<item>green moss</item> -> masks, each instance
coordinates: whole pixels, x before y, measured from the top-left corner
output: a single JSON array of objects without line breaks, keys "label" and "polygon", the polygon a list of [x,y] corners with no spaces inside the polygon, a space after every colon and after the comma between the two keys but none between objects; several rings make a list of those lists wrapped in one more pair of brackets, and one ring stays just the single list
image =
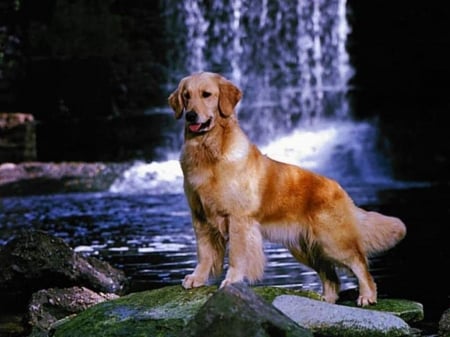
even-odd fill
[{"label": "green moss", "polygon": [[291,289],[278,287],[264,286],[253,287],[255,293],[263,298],[270,303],[272,303],[274,299],[278,296],[283,295],[292,295],[306,297],[312,299],[318,300],[322,300],[321,295],[317,293],[312,291]]},{"label": "green moss", "polygon": [[97,336],[123,336],[132,333],[133,336],[175,336],[179,333],[186,323],[218,288],[214,287],[203,287],[185,291],[181,286],[172,286],[150,291],[133,293],[115,300],[101,303],[86,310],[67,322],[62,324],[56,328],[54,337]]},{"label": "green moss", "polygon": [[[397,316],[407,322],[417,322],[423,320],[424,316],[423,305],[420,303],[408,300],[400,299],[378,299],[378,302],[376,304],[365,307],[362,309],[367,309],[386,312],[390,313]],[[353,307],[357,306],[354,301],[343,301],[338,304]]]}]

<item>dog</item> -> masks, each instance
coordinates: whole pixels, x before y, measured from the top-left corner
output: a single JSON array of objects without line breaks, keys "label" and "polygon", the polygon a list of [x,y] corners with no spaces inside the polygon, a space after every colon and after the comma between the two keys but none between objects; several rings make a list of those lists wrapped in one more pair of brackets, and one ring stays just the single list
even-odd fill
[{"label": "dog", "polygon": [[211,275],[217,276],[222,273],[225,253],[228,246],[229,266],[220,287],[237,282],[254,282],[263,278],[265,263],[263,244],[264,239],[283,244],[297,260],[315,270],[322,281],[322,297],[326,302],[335,303],[338,297],[340,283],[335,267],[346,267],[357,277],[359,290],[357,305],[364,306],[376,303],[377,299],[376,285],[368,269],[368,257],[373,254],[388,250],[402,240],[406,234],[406,227],[400,219],[357,207],[349,196],[336,181],[297,166],[274,160],[263,154],[249,139],[240,127],[235,109],[242,96],[241,90],[229,80],[217,73],[199,72],[183,78],[176,89],[167,98],[177,120],[185,116],[184,141],[180,156],[180,163],[184,178],[184,190],[191,212],[192,222],[196,237],[198,262],[192,274],[185,276],[181,286],[187,289],[205,285]]}]

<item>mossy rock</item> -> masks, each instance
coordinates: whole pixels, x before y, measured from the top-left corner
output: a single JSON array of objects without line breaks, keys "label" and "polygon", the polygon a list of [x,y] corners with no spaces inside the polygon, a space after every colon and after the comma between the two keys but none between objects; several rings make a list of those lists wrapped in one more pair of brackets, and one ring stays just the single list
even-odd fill
[{"label": "mossy rock", "polygon": [[[117,299],[95,305],[73,317],[59,321],[53,327],[54,337],[65,337],[86,336],[95,337],[100,336],[107,337],[128,335],[137,337],[154,336],[172,337],[179,336],[183,329],[200,309],[217,290],[217,286],[209,286],[186,290],[179,285],[130,294]],[[378,305],[370,306],[369,309],[390,312],[408,322],[423,319],[423,310],[420,303],[403,300],[380,299]],[[276,297],[283,295],[291,295],[305,297],[312,299],[320,300],[320,295],[314,292],[267,286],[258,286],[252,288],[254,292],[268,302],[272,303]],[[349,306],[355,306],[354,301],[339,304]]]},{"label": "mossy rock", "polygon": [[282,295],[292,295],[306,297],[312,299],[318,300],[322,300],[322,296],[318,293],[313,291],[305,290],[299,290],[279,287],[267,286],[259,286],[252,288],[255,293],[263,298],[271,304],[275,298]]},{"label": "mossy rock", "polygon": [[98,304],[82,312],[72,319],[56,327],[54,337],[97,336],[150,336],[154,337],[159,336],[177,336],[187,322],[209,298],[217,289],[217,287],[203,287],[185,291],[181,286],[172,286],[159,289],[130,294],[115,300]]},{"label": "mossy rock", "polygon": [[[424,314],[423,305],[420,303],[408,300],[402,299],[378,299],[377,303],[363,308],[363,309],[367,309],[385,312],[390,313],[397,316],[402,319],[406,322],[410,323],[422,321],[424,318]],[[357,304],[353,301],[343,301],[338,304],[356,308]]]}]

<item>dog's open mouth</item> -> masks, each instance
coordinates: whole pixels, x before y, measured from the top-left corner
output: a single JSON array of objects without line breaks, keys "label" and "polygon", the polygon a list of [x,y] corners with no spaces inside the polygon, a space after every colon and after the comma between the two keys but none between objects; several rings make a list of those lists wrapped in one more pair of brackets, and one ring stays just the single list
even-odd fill
[{"label": "dog's open mouth", "polygon": [[199,133],[205,131],[209,128],[212,119],[210,117],[206,122],[202,123],[192,123],[188,125],[189,130],[194,133]]}]

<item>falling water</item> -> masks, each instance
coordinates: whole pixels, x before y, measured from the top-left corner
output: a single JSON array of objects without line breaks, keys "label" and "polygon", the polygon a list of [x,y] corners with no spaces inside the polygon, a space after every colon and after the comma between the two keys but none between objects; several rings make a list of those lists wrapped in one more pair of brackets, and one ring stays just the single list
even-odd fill
[{"label": "falling water", "polygon": [[298,126],[299,122],[310,123],[328,117],[338,118],[340,120],[348,118],[349,110],[346,97],[348,81],[352,73],[345,47],[346,39],[349,29],[346,18],[345,0],[325,0],[280,2],[276,1],[260,0],[250,1],[232,0],[228,2],[218,2],[190,1],[181,3],[174,1],[165,2],[168,8],[176,4],[182,14],[177,16],[178,20],[170,21],[170,27],[184,27],[185,33],[184,44],[177,60],[172,63],[175,83],[181,77],[193,72],[208,70],[221,73],[240,86],[244,93],[244,98],[239,110],[243,125],[255,140],[261,142],[260,132],[251,130],[261,129],[273,137],[287,132]]},{"label": "falling water", "polygon": [[[171,66],[168,93],[176,87],[180,79],[190,73],[201,71],[219,72],[231,80],[243,90],[243,98],[237,108],[242,127],[253,142],[257,143],[266,154],[275,159],[291,162],[334,178],[345,184],[377,183],[389,181],[389,162],[380,156],[376,125],[369,122],[356,122],[352,120],[351,112],[347,98],[348,84],[353,72],[346,49],[346,42],[350,29],[346,19],[346,0],[279,1],[257,0],[202,1],[198,0],[183,1],[167,0],[164,4],[167,31],[173,39],[173,47],[167,54]],[[168,169],[162,181],[179,181],[180,171],[172,172]],[[128,181],[121,179],[121,188],[116,183],[111,189],[122,191]],[[137,183],[148,190],[149,184]],[[173,151],[167,159],[174,159]],[[182,127],[180,122],[180,136]]]}]

